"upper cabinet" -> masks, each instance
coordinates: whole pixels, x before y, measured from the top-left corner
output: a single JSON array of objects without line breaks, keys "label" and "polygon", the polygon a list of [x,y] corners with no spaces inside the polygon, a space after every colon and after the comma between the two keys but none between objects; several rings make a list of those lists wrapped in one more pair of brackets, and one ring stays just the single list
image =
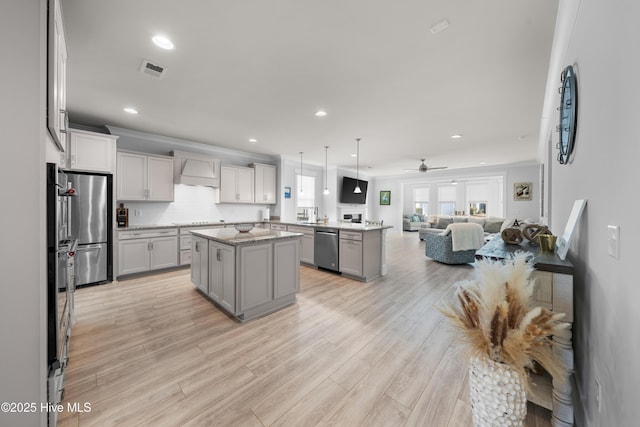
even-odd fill
[{"label": "upper cabinet", "polygon": [[60,151],[64,151],[67,145],[68,117],[66,109],[66,72],[67,54],[60,2],[59,0],[49,0],[49,14],[48,18],[49,22],[48,45],[47,84],[48,88],[47,111],[47,125],[53,139]]},{"label": "upper cabinet", "polygon": [[220,200],[221,203],[254,203],[254,169],[252,168],[225,165],[221,165]]},{"label": "upper cabinet", "polygon": [[275,166],[255,163],[253,165],[255,176],[254,183],[255,195],[254,200],[256,204],[276,204],[276,172],[277,168]]},{"label": "upper cabinet", "polygon": [[117,155],[117,175],[116,180],[117,192],[117,200],[124,201],[165,201],[170,202],[174,200],[173,170],[173,158],[171,157],[120,151]]},{"label": "upper cabinet", "polygon": [[68,132],[69,138],[67,147],[66,166],[67,169],[112,173],[116,173],[116,144],[117,136],[77,130],[73,129]]}]

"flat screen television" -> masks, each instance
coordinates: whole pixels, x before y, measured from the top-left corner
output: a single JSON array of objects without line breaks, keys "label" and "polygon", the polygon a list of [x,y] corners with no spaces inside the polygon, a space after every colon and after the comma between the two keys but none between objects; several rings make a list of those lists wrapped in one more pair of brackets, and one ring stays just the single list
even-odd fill
[{"label": "flat screen television", "polygon": [[[351,204],[366,204],[367,190],[368,182],[361,179],[357,180],[353,178],[351,178],[344,176],[342,182],[342,187],[340,195],[340,203]],[[354,193],[354,189],[356,188],[356,182],[358,183],[362,192],[360,193]]]}]

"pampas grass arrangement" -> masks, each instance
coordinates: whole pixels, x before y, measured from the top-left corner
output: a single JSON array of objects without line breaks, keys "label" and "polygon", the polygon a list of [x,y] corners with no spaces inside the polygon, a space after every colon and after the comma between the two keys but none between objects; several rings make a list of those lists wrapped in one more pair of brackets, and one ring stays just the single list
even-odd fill
[{"label": "pampas grass arrangement", "polygon": [[551,347],[551,337],[558,331],[568,328],[569,324],[560,321],[565,313],[554,313],[544,308],[533,306],[532,298],[535,282],[530,278],[533,268],[528,261],[531,255],[524,252],[518,252],[512,258],[502,261],[480,260],[475,263],[475,279],[458,283],[455,295],[457,301],[438,308],[462,334],[464,346],[472,357],[487,357],[495,362],[507,364],[516,371],[526,389],[529,382],[527,368],[533,368],[534,362],[538,363],[557,380],[564,381],[564,369],[561,359],[554,354]]}]

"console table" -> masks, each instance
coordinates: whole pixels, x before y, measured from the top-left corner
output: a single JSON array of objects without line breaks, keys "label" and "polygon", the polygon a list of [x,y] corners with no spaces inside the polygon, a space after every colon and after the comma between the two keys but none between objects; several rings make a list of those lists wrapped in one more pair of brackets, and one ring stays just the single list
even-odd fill
[{"label": "console table", "polygon": [[[564,321],[573,324],[573,264],[567,260],[562,260],[554,253],[545,252],[541,251],[539,246],[524,242],[520,244],[505,244],[500,235],[498,235],[476,252],[476,258],[504,259],[518,251],[532,253],[534,270],[532,276],[536,281],[533,298],[542,306],[559,313],[565,313]],[[552,379],[547,375],[532,375],[532,393],[527,397],[530,401],[552,411],[551,425],[555,427],[569,427],[574,425],[573,394],[572,377],[574,369],[574,361],[572,343],[572,334],[571,327],[553,337],[553,351],[562,358],[567,368],[566,377],[564,383]]]}]

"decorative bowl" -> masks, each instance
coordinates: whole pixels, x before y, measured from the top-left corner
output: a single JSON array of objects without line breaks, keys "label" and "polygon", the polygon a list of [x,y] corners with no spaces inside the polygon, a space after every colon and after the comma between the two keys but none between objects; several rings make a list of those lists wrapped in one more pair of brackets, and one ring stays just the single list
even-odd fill
[{"label": "decorative bowl", "polygon": [[251,223],[243,223],[239,224],[235,224],[234,227],[236,230],[242,233],[248,232],[255,226]]}]

